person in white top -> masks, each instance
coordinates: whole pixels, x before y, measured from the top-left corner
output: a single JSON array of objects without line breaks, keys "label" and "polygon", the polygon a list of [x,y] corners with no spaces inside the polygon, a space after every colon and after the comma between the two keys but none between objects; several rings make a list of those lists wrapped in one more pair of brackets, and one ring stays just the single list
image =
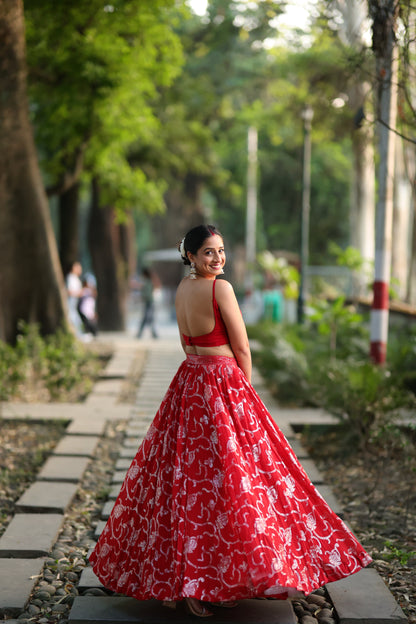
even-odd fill
[{"label": "person in white top", "polygon": [[73,262],[70,272],[66,275],[66,286],[68,298],[69,317],[77,332],[77,333],[81,333],[82,329],[82,323],[77,309],[79,297],[81,296],[82,288],[81,276],[82,274],[82,267],[80,262]]}]

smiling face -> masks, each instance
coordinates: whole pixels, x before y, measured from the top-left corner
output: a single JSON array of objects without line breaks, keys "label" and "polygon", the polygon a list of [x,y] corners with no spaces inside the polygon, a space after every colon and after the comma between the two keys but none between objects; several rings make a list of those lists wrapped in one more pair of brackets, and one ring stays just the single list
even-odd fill
[{"label": "smiling face", "polygon": [[226,259],[223,240],[219,235],[214,235],[204,240],[202,245],[195,255],[188,252],[188,257],[190,261],[195,263],[197,275],[205,278],[214,279],[217,275],[221,274]]}]

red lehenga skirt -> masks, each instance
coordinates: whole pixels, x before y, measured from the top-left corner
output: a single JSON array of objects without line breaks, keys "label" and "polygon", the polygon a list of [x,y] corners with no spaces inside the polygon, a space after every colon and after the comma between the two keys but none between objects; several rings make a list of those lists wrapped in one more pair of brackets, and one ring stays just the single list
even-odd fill
[{"label": "red lehenga skirt", "polygon": [[345,525],[329,507],[311,483],[283,435],[232,357],[189,355],[180,366],[148,431],[129,469],[110,517],[90,558],[94,571],[106,588],[139,599],[177,600],[193,597],[209,602],[258,597],[286,598],[292,589],[306,594],[323,585],[354,573],[370,563],[371,559]]}]

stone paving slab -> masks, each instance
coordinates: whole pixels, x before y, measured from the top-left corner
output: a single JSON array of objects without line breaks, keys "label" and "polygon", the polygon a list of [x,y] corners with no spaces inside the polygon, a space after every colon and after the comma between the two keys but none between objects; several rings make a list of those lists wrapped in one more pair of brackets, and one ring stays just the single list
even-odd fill
[{"label": "stone paving slab", "polygon": [[92,393],[88,396],[95,395],[117,396],[120,392],[123,380],[117,379],[99,379],[94,385]]},{"label": "stone paving slab", "polygon": [[324,478],[322,474],[318,469],[315,464],[313,460],[309,459],[302,459],[300,462],[302,466],[306,472],[311,482],[315,485],[324,483]]},{"label": "stone paving slab", "polygon": [[97,524],[97,525],[94,532],[94,539],[98,540],[106,524],[106,521],[99,521]]},{"label": "stone paving slab", "polygon": [[[83,596],[75,598],[68,620],[69,624],[99,624],[103,623],[120,624],[130,623],[141,624],[166,624],[166,622],[181,622],[189,624],[190,616],[185,612],[183,604],[178,605],[177,610],[168,610],[158,601],[153,600],[145,601],[138,601],[132,598]],[[244,600],[234,609],[217,608],[213,607],[215,624],[227,624],[231,622],[242,624],[296,624],[297,620],[289,601],[276,601]]]},{"label": "stone paving slab", "polygon": [[116,484],[112,486],[108,496],[109,501],[110,500],[115,500],[118,496],[119,493],[121,489],[121,485],[120,484]]},{"label": "stone paving slab", "polygon": [[286,438],[290,438],[294,436],[294,431],[289,421],[285,420],[280,417],[278,410],[274,409],[268,408],[271,415],[273,419],[277,425],[280,430]]},{"label": "stone paving slab", "polygon": [[124,480],[126,475],[126,471],[125,471],[119,470],[121,471],[116,471],[113,475],[112,481],[112,485],[115,484],[119,484],[123,483]]},{"label": "stone paving slab", "polygon": [[21,403],[5,402],[1,403],[2,414],[4,419],[11,418],[15,419],[48,420],[52,419],[57,420],[62,420],[70,422],[74,418],[85,418],[86,420],[97,418],[102,422],[115,419],[128,419],[131,411],[131,406],[126,404],[117,404],[116,409],[108,397],[104,397],[96,396],[94,405],[87,404],[88,398],[84,403],[75,405],[71,403]]},{"label": "stone paving slab", "polygon": [[86,566],[88,567],[84,568],[81,574],[79,582],[77,586],[78,591],[82,592],[88,589],[95,588],[103,589],[103,586],[101,582],[95,574],[91,566]]},{"label": "stone paving slab", "polygon": [[277,412],[282,420],[286,420],[295,425],[308,425],[306,424],[315,425],[331,424],[338,425],[340,420],[322,408],[292,408],[286,409],[282,408],[278,408]]},{"label": "stone paving slab", "polygon": [[99,440],[98,436],[87,436],[65,435],[60,441],[53,451],[53,455],[77,456],[92,457],[94,453]]},{"label": "stone paving slab", "polygon": [[82,418],[76,417],[70,424],[66,429],[66,433],[70,435],[93,436],[100,436],[104,435],[106,425],[106,421],[102,419],[80,417]]},{"label": "stone paving slab", "polygon": [[100,378],[125,378],[128,374],[131,368],[133,362],[138,354],[132,353],[134,354],[116,354],[108,363],[104,370],[100,374]]},{"label": "stone paving slab", "polygon": [[131,464],[131,460],[127,458],[121,458],[116,461],[115,467],[116,471],[127,471]]},{"label": "stone paving slab", "polygon": [[109,517],[114,506],[114,501],[112,500],[108,500],[104,505],[101,512],[101,519],[104,520],[108,520]]},{"label": "stone paving slab", "polygon": [[291,438],[289,442],[291,447],[295,453],[298,459],[306,459],[309,457],[308,453],[301,443],[297,438]]},{"label": "stone paving slab", "polygon": [[380,576],[375,569],[367,568],[347,578],[325,585],[330,597],[336,609],[340,624],[403,624],[407,623],[407,618]]},{"label": "stone paving slab", "polygon": [[124,440],[123,445],[123,447],[127,449],[138,449],[138,448],[142,441],[144,436],[140,435],[141,434],[137,434],[133,436],[129,436]]},{"label": "stone paving slab", "polygon": [[88,457],[79,457],[53,456],[46,461],[38,475],[38,480],[53,481],[57,481],[78,483],[81,479],[90,460]]},{"label": "stone paving slab", "polygon": [[63,523],[64,516],[59,514],[43,514],[41,518],[36,514],[16,514],[9,524],[6,530],[0,539],[0,557],[27,558],[37,558],[48,555],[56,540],[60,529]]},{"label": "stone paving slab", "polygon": [[44,566],[44,558],[38,558],[36,559],[0,559],[0,615],[19,615],[24,608],[29,598],[34,585]]},{"label": "stone paving slab", "polygon": [[120,452],[120,458],[125,459],[129,459],[130,461],[134,458],[137,453],[138,447],[138,445],[133,447],[122,448]]},{"label": "stone paving slab", "polygon": [[333,493],[331,488],[327,485],[321,484],[323,485],[317,485],[316,488],[321,495],[329,506],[342,520],[345,514],[341,505]]},{"label": "stone paving slab", "polygon": [[50,513],[64,513],[74,497],[77,490],[77,484],[64,482],[46,482],[36,481],[26,490],[16,503],[16,512],[23,512]]}]

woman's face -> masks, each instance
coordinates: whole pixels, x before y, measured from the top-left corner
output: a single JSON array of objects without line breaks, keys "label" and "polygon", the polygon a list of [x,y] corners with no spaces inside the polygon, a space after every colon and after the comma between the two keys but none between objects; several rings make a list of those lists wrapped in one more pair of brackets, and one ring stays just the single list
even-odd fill
[{"label": "woman's face", "polygon": [[219,235],[214,235],[207,238],[195,255],[194,255],[189,252],[188,256],[191,261],[195,263],[196,272],[203,277],[215,278],[217,275],[221,274],[226,259],[223,240]]}]

